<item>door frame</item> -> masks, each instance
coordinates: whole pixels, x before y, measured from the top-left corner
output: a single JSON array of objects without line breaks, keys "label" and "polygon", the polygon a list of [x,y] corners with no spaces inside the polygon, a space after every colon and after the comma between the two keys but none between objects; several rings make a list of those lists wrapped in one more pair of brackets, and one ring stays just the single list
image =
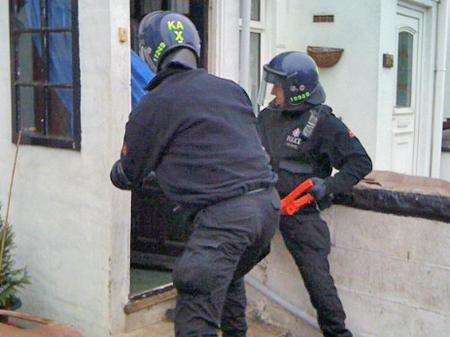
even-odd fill
[{"label": "door frame", "polygon": [[432,148],[435,142],[433,130],[434,108],[433,100],[434,98],[435,74],[434,74],[436,50],[436,31],[437,9],[437,3],[433,1],[423,0],[399,0],[396,12],[396,41],[398,42],[397,15],[413,16],[415,18],[419,19],[419,32],[421,40],[421,45],[418,52],[418,63],[419,81],[417,81],[417,87],[416,114],[414,122],[414,139],[413,166],[412,170],[414,175],[427,176],[431,176],[432,162]]}]

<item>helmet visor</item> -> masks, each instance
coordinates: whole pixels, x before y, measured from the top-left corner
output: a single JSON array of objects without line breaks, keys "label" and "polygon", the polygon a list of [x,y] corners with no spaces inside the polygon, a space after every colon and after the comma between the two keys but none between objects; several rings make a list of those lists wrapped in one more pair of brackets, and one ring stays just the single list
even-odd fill
[{"label": "helmet visor", "polygon": [[261,106],[265,105],[266,97],[269,97],[269,95],[271,91],[272,84],[268,84],[268,82],[263,78],[261,81],[257,98],[257,102],[256,103],[260,106]]},{"label": "helmet visor", "polygon": [[273,85],[282,85],[283,81],[285,81],[286,77],[287,77],[285,73],[271,69],[266,64],[263,68],[263,74],[257,99],[257,104],[260,106],[264,106],[267,100],[273,96],[271,93],[272,91]]}]

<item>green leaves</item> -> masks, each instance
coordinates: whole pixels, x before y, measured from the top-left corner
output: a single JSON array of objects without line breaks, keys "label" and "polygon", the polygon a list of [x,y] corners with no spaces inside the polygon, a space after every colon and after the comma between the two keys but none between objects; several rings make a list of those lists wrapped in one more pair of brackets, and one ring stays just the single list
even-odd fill
[{"label": "green leaves", "polygon": [[[14,235],[10,227],[7,232],[5,243],[5,248],[2,261],[0,261],[2,268],[0,274],[0,307],[6,307],[11,300],[11,296],[15,295],[19,289],[30,283],[30,280],[25,268],[19,269],[14,269],[14,261],[12,255],[12,251],[15,246],[14,243]],[[0,238],[3,238],[4,224],[2,218],[0,216]]]}]

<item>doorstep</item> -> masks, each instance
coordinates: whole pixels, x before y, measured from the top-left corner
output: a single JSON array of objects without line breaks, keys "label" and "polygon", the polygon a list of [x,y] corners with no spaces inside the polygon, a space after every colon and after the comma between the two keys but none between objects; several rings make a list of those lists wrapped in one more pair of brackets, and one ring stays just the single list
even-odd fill
[{"label": "doorstep", "polygon": [[172,283],[165,285],[157,288],[151,291],[136,295],[131,298],[129,302],[125,305],[124,310],[126,314],[126,332],[130,332],[147,327],[151,325],[162,321],[165,319],[166,311],[175,307],[176,291]]}]

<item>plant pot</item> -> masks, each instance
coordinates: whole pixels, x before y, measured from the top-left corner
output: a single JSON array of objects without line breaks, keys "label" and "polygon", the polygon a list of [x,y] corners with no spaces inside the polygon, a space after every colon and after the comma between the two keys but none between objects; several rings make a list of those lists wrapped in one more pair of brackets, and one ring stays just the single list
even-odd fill
[{"label": "plant pot", "polygon": [[[14,311],[20,308],[22,304],[21,300],[17,297],[15,296],[11,296],[10,303],[5,307],[0,307],[0,309],[11,310],[9,311]],[[0,314],[0,323],[8,323],[8,317],[2,316]]]},{"label": "plant pot", "polygon": [[308,55],[312,57],[318,66],[322,68],[326,68],[334,66],[340,59],[344,50],[340,48],[316,47],[308,46],[307,51]]}]

